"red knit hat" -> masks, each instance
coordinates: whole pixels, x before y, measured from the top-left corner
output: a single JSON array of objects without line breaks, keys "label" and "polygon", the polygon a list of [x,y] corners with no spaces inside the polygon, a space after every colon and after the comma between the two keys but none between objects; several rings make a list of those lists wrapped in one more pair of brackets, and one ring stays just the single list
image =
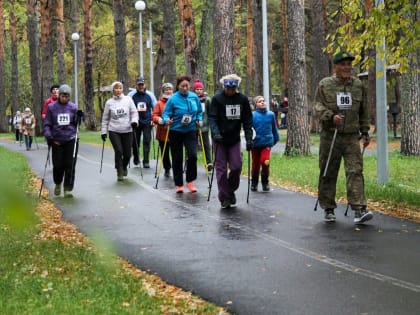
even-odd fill
[{"label": "red knit hat", "polygon": [[198,88],[204,89],[204,86],[202,82],[198,79],[197,78],[194,82],[193,86],[193,90],[197,89]]}]

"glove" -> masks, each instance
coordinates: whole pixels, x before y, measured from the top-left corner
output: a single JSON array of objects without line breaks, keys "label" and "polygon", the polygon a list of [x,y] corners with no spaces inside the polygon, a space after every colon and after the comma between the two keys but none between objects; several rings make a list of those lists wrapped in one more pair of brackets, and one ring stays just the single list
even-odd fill
[{"label": "glove", "polygon": [[252,140],[248,140],[246,143],[246,149],[247,151],[251,151],[253,147],[253,142]]},{"label": "glove", "polygon": [[223,141],[223,137],[219,134],[213,136],[213,140],[217,143],[222,143]]},{"label": "glove", "polygon": [[131,125],[132,128],[135,129],[137,128],[138,124],[136,122],[132,122]]},{"label": "glove", "polygon": [[102,141],[104,141],[105,142],[107,138],[107,134],[101,134]]},{"label": "glove", "polygon": [[164,125],[165,124],[162,118],[160,116],[158,119],[158,124],[160,125]]},{"label": "glove", "polygon": [[368,133],[363,133],[361,138],[362,138],[363,143],[363,147],[367,147],[370,143],[370,137]]},{"label": "glove", "polygon": [[83,116],[84,118],[84,114],[83,111],[79,109],[77,112],[77,122],[80,126]]}]

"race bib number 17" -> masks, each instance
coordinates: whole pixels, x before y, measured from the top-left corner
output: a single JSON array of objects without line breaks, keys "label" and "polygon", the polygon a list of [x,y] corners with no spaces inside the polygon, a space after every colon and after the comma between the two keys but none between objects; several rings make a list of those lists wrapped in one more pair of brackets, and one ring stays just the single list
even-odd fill
[{"label": "race bib number 17", "polygon": [[226,115],[227,119],[232,120],[240,119],[240,105],[238,104],[234,105],[226,105]]}]

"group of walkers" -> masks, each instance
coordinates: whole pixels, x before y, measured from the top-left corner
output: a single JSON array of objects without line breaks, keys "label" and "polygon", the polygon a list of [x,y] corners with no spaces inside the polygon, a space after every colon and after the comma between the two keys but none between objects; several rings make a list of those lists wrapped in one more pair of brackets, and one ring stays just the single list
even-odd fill
[{"label": "group of walkers", "polygon": [[13,124],[15,136],[16,143],[22,144],[23,140],[27,151],[31,150],[35,132],[36,122],[35,116],[34,116],[29,107],[26,107],[23,114],[18,110],[13,118]]},{"label": "group of walkers", "polygon": [[[241,78],[234,73],[220,78],[222,89],[211,98],[205,93],[203,83],[199,80],[194,81],[188,76],[178,76],[175,87],[170,82],[162,84],[161,93],[157,101],[152,93],[146,90],[144,77],[137,78],[137,89],[130,95],[124,95],[122,82],[116,81],[112,84],[112,97],[106,101],[102,117],[101,136],[104,143],[109,136],[114,152],[114,162],[118,181],[122,181],[127,175],[132,152],[134,165],[140,165],[140,141],[143,137],[143,168],[149,168],[150,141],[153,141],[151,134],[156,124],[156,138],[159,144],[160,157],[165,177],[169,177],[171,168],[176,193],[184,193],[184,184],[192,194],[198,191],[195,182],[197,175],[197,153],[199,145],[203,149],[206,172],[212,172],[210,186],[216,173],[219,200],[222,208],[234,208],[237,202],[235,192],[239,187],[242,168],[241,135],[243,130],[248,158],[252,161],[250,189],[257,192],[260,178],[263,192],[270,191],[269,181],[271,148],[280,140],[275,114],[267,108],[269,103],[263,96],[256,96],[253,100],[255,109],[253,112],[248,97],[238,91]],[[363,156],[364,148],[369,145],[369,119],[365,88],[357,78],[351,76],[353,56],[343,50],[333,57],[334,75],[320,81],[316,95],[316,109],[321,125],[319,163],[320,171],[317,202],[325,211],[325,221],[332,222],[336,220],[334,210],[337,206],[335,199],[337,178],[342,157],[346,174],[348,202],[354,212],[354,224],[360,224],[372,219],[373,215],[368,211],[364,190],[363,167]],[[43,112],[44,133],[49,147],[48,152],[52,149],[54,194],[61,195],[61,185],[64,180],[64,196],[70,196],[73,188],[76,159],[78,148],[78,129],[83,113],[75,104],[69,101],[71,90],[66,84],[51,87],[51,98],[47,100]],[[20,119],[16,118],[15,127],[25,135],[25,141],[30,149],[35,121],[28,107]],[[20,141],[21,137],[17,132],[15,141]],[[362,140],[363,151],[359,149]],[[211,134],[211,145],[209,139],[209,130]]]},{"label": "group of walkers", "polygon": [[[267,110],[264,100],[258,107],[254,120],[249,102],[247,97],[238,91],[241,78],[234,74],[223,77],[220,81],[223,89],[210,99],[205,92],[203,83],[198,79],[193,82],[189,76],[178,76],[175,87],[170,83],[163,84],[158,102],[154,105],[145,88],[144,78],[138,78],[136,92],[126,96],[121,82],[113,82],[112,87],[113,97],[106,101],[102,118],[101,135],[103,142],[109,137],[114,150],[115,167],[117,172],[117,180],[122,181],[127,174],[132,151],[134,165],[139,165],[140,161],[138,151],[141,135],[143,135],[143,167],[149,169],[150,129],[157,124],[156,133],[165,177],[169,177],[172,170],[176,193],[184,193],[184,185],[192,193],[196,192],[197,188],[194,182],[197,177],[197,156],[198,146],[203,148],[206,172],[215,171],[219,190],[218,197],[223,208],[236,206],[235,192],[239,186],[242,165],[241,144],[241,129],[244,129],[248,152],[253,150],[253,191],[257,190],[259,172],[262,167],[263,191],[269,191],[268,181],[270,149],[279,139],[273,113]],[[258,124],[255,149],[253,145],[253,124]],[[213,158],[208,132],[211,131],[214,156]]]},{"label": "group of walkers", "polygon": [[[166,177],[172,168],[176,193],[184,193],[184,166],[186,186],[192,194],[198,190],[194,183],[197,177],[197,152],[198,142],[202,146],[207,171],[215,171],[217,180],[218,196],[222,208],[231,208],[236,206],[237,201],[235,193],[239,186],[242,168],[241,131],[243,130],[246,143],[246,149],[252,157],[251,180],[251,191],[257,191],[260,178],[263,192],[270,191],[269,181],[271,148],[280,140],[277,121],[274,113],[267,108],[268,101],[261,96],[255,97],[253,101],[256,110],[252,111],[248,97],[239,92],[240,77],[230,73],[219,80],[223,88],[210,99],[206,94],[202,83],[199,79],[192,83],[190,77],[182,76],[177,79],[175,91],[171,83],[162,84],[162,94],[151,112],[151,124],[157,124],[156,138],[159,142]],[[347,195],[349,204],[354,212],[354,224],[361,224],[373,218],[372,212],[368,211],[364,191],[363,166],[363,156],[364,148],[369,145],[369,122],[365,88],[358,79],[351,76],[353,56],[347,52],[341,51],[333,57],[334,75],[324,79],[319,84],[316,96],[316,109],[322,126],[319,165],[320,169],[318,202],[324,210],[326,222],[336,221],[334,210],[337,206],[335,199],[337,175],[343,157],[347,183]],[[102,124],[102,138],[106,139],[107,132],[112,133],[112,123],[125,124],[124,132],[131,135],[138,127],[138,119],[135,111],[121,111],[120,116],[116,111],[122,108],[117,106],[111,109],[109,104],[105,109]],[[127,173],[126,168],[130,158],[129,141],[124,151],[118,143],[113,143],[118,180]],[[139,112],[145,108],[141,101],[131,105]],[[209,140],[209,130],[211,134],[214,156],[212,160]],[[117,96],[114,91],[114,97],[106,103],[114,102]],[[288,110],[288,98],[282,100]],[[363,150],[359,150],[361,138]],[[130,118],[118,119],[127,115]],[[148,160],[144,159],[145,168]],[[135,103],[128,99],[127,103]],[[169,156],[170,150],[172,161]]]}]

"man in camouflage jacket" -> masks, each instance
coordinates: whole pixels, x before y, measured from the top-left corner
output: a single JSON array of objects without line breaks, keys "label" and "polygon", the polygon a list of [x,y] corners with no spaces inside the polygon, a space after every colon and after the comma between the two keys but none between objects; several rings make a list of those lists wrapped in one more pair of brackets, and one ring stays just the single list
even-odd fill
[{"label": "man in camouflage jacket", "polygon": [[337,206],[335,199],[337,179],[342,158],[343,158],[346,178],[347,200],[355,214],[354,223],[360,224],[373,218],[372,212],[366,210],[366,200],[364,192],[363,163],[363,158],[360,148],[360,138],[365,148],[370,142],[369,133],[369,114],[365,87],[360,80],[352,76],[352,61],[356,58],[343,50],[333,56],[334,75],[321,80],[317,88],[315,108],[320,121],[321,129],[320,139],[319,162],[320,172],[318,190],[318,198],[320,206],[325,210],[325,220],[331,222],[335,221],[334,210]]}]

